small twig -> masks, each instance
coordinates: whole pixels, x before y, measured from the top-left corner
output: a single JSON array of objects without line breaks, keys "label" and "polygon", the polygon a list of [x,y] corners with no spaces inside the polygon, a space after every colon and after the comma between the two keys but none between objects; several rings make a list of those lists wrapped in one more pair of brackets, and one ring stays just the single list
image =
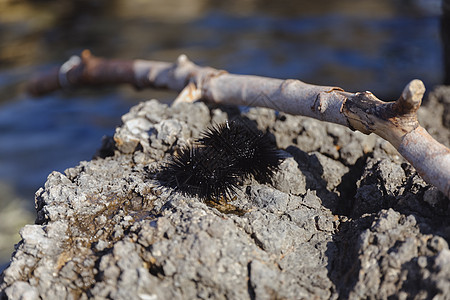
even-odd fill
[{"label": "small twig", "polygon": [[450,149],[434,140],[417,121],[417,111],[420,106],[425,89],[421,80],[413,80],[407,85],[398,100],[394,102],[383,102],[369,92],[355,93],[346,92],[337,87],[312,85],[293,79],[284,80],[255,76],[230,74],[225,71],[207,67],[200,67],[191,62],[185,55],[181,55],[175,63],[139,60],[131,61],[110,60],[94,57],[89,51],[84,50],[79,64],[71,65],[63,70],[56,70],[47,75],[38,77],[29,84],[29,91],[34,95],[39,95],[68,86],[76,87],[90,85],[127,83],[139,88],[151,87],[172,89],[181,92],[176,101],[194,101],[200,98],[208,102],[249,106],[263,106],[295,115],[301,115],[346,126],[367,134],[374,133],[388,141],[413,165],[424,180],[440,189],[446,196],[450,198]]}]

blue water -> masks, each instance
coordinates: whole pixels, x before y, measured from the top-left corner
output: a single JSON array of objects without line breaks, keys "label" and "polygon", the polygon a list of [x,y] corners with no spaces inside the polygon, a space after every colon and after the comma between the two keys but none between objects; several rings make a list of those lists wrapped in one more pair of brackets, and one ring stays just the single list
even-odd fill
[{"label": "blue water", "polygon": [[213,50],[224,43],[233,45],[233,50],[220,57],[220,64],[230,71],[245,74],[249,73],[280,78],[296,78],[313,83],[327,85],[338,85],[350,91],[371,90],[381,97],[389,98],[398,96],[405,84],[414,78],[420,78],[429,86],[438,83],[442,77],[442,56],[439,33],[439,18],[435,16],[416,18],[408,16],[397,16],[393,18],[369,19],[358,17],[344,17],[340,15],[332,14],[310,17],[281,19],[264,16],[256,16],[250,19],[233,17],[216,12],[196,22],[195,27],[206,28],[219,33],[211,36],[203,46]]},{"label": "blue water", "polygon": [[[421,78],[429,88],[440,83],[443,77],[443,63],[439,29],[439,15],[435,13],[405,10],[398,2],[392,11],[360,14],[326,10],[322,13],[272,12],[256,6],[255,11],[244,15],[233,13],[216,5],[207,6],[195,16],[178,21],[169,15],[156,18],[141,16],[133,18],[118,18],[105,8],[95,12],[80,10],[68,21],[63,18],[53,27],[36,29],[25,20],[15,26],[0,22],[0,35],[8,37],[0,40],[0,181],[9,182],[25,200],[31,210],[34,205],[34,192],[43,185],[48,174],[54,170],[60,171],[76,165],[81,160],[89,160],[101,144],[102,136],[113,135],[115,127],[120,124],[120,116],[138,102],[159,95],[149,90],[139,93],[130,88],[88,89],[53,93],[38,99],[33,99],[25,93],[24,83],[36,71],[49,69],[85,48],[91,49],[95,54],[113,58],[135,58],[173,60],[181,53],[185,53],[197,63],[225,69],[231,72],[283,78],[296,78],[310,83],[340,86],[349,91],[361,91],[370,90],[384,100],[394,100],[399,96],[405,84],[413,78]],[[18,51],[30,46],[26,54],[2,56],[1,49],[18,43]]]},{"label": "blue water", "polygon": [[129,103],[125,102],[113,95],[103,95],[100,99],[87,96],[82,98],[63,98],[55,96],[44,97],[38,101],[28,98],[2,105],[0,112],[0,130],[1,134],[0,153],[0,178],[8,181],[13,184],[25,195],[33,193],[36,188],[43,184],[48,174],[53,170],[61,171],[70,166],[75,166],[81,160],[90,160],[101,143],[102,136],[114,134],[114,127],[120,124],[120,116],[128,110]]}]

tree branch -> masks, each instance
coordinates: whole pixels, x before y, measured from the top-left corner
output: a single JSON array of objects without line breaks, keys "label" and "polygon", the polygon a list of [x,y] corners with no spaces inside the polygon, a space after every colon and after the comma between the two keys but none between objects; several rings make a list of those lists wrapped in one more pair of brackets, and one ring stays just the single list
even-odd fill
[{"label": "tree branch", "polygon": [[62,88],[94,85],[127,83],[139,88],[153,87],[166,88],[181,92],[175,101],[194,101],[200,99],[213,103],[232,104],[246,106],[262,106],[295,115],[301,115],[346,126],[354,130],[358,130],[366,134],[375,133],[391,143],[416,169],[424,180],[440,189],[446,196],[450,198],[450,149],[434,140],[418,122],[417,115],[425,90],[421,80],[413,80],[406,86],[398,100],[394,102],[382,102],[370,92],[349,93],[337,87],[312,85],[296,80],[289,79],[285,80],[246,75],[237,75],[213,68],[197,66],[184,55],[180,56],[175,63],[140,60],[129,61],[109,60],[95,57],[86,49],[81,55],[81,59],[74,57],[60,68],[44,76],[40,76],[31,81],[28,89],[30,93],[37,96]]}]

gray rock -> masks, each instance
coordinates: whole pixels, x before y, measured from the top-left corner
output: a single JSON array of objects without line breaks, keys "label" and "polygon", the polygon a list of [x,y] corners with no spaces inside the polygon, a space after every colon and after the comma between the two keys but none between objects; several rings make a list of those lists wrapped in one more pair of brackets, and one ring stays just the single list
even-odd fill
[{"label": "gray rock", "polygon": [[280,164],[280,170],[273,176],[272,181],[273,186],[280,191],[286,193],[293,195],[301,195],[306,193],[306,178],[299,168],[297,163],[292,157],[288,157]]},{"label": "gray rock", "polygon": [[446,145],[450,145],[450,131],[445,129],[450,129],[450,86],[439,86],[432,90],[423,106],[418,112],[418,117],[420,122],[435,139]]},{"label": "gray rock", "polygon": [[369,228],[362,233],[359,238],[359,253],[357,261],[361,266],[357,277],[355,286],[348,296],[351,299],[369,298],[376,294],[379,298],[387,298],[391,296],[410,297],[414,295],[425,298],[440,297],[444,300],[445,292],[448,288],[440,289],[437,284],[442,280],[446,282],[450,280],[449,274],[437,275],[439,279],[432,283],[424,278],[429,260],[435,265],[436,255],[445,255],[448,250],[448,245],[443,246],[441,250],[431,249],[428,245],[433,236],[420,234],[420,230],[416,218],[412,215],[406,217],[395,210],[390,209],[379,212]]},{"label": "gray rock", "polygon": [[180,195],[158,185],[150,175],[174,152],[193,141],[210,125],[229,119],[241,117],[238,109],[209,108],[203,103],[183,103],[170,107],[153,100],[136,105],[122,118],[123,124],[99,153],[106,154],[60,173],[52,172],[44,186],[36,192],[37,224],[25,226],[21,231],[22,241],[17,245],[10,264],[0,276],[0,299],[276,299],[297,299],[426,298],[445,299],[450,292],[450,250],[449,200],[420,179],[413,169],[379,138],[360,134],[338,126],[258,108],[248,110],[243,116],[255,122],[259,129],[269,132],[286,157],[270,183],[260,184],[253,178],[246,179],[234,198],[225,203],[200,200]]},{"label": "gray rock", "polygon": [[40,299],[38,291],[39,290],[35,287],[30,285],[29,283],[21,281],[17,281],[7,288],[6,288],[4,292],[7,298],[13,299],[24,300],[36,300]]}]

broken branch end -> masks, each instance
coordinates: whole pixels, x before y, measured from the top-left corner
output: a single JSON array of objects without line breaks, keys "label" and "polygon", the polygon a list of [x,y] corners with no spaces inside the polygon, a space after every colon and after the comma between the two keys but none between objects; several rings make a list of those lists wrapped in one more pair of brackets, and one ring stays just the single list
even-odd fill
[{"label": "broken branch end", "polygon": [[425,87],[422,81],[417,79],[414,79],[406,85],[402,93],[400,98],[396,101],[395,106],[397,113],[402,115],[407,114],[415,114],[419,108],[421,104],[423,96],[425,92]]}]

